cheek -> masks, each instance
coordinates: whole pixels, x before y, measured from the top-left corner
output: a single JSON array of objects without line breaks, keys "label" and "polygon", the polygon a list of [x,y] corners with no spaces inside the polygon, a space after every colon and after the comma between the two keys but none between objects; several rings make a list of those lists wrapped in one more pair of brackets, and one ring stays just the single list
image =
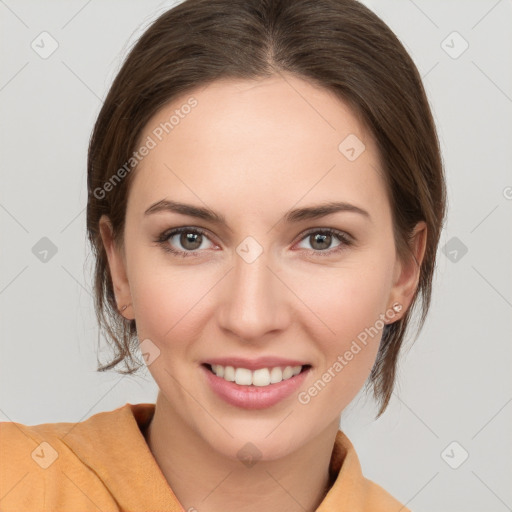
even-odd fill
[{"label": "cheek", "polygon": [[186,346],[188,341],[199,335],[201,326],[202,300],[215,283],[213,279],[209,280],[209,274],[204,272],[200,273],[185,267],[181,268],[160,263],[156,265],[154,261],[150,264],[139,259],[138,263],[134,265],[134,275],[130,276],[130,285],[137,322],[137,328],[139,339],[150,338],[162,348],[171,346],[174,351]]},{"label": "cheek", "polygon": [[332,400],[341,409],[347,405],[358,392],[366,380],[375,361],[381,339],[391,282],[391,259],[382,258],[364,262],[362,257],[359,263],[316,274],[314,282],[303,283],[297,293],[304,301],[311,311],[304,309],[302,324],[308,331],[308,337],[314,340],[321,354],[316,376],[320,381],[312,391],[312,396],[327,388],[316,403],[318,407]]},{"label": "cheek", "polygon": [[386,311],[391,284],[391,265],[386,261],[369,261],[363,264],[362,259],[358,264],[348,263],[342,267],[337,268],[323,269],[308,276],[296,277],[292,282],[296,283],[294,290],[303,303],[298,305],[304,312],[303,321],[316,333],[315,338],[327,340],[326,346],[341,345],[358,335],[361,331],[374,325],[381,314]]}]

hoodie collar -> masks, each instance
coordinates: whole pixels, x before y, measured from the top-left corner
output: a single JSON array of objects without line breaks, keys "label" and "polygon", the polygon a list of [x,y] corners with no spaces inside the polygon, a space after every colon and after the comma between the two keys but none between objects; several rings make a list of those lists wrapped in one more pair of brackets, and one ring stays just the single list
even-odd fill
[{"label": "hoodie collar", "polygon": [[[144,433],[152,418],[155,410],[155,403],[127,404],[112,411],[98,413],[86,420],[75,424],[62,440],[85,464],[99,476],[123,510],[155,510],[169,512],[182,512],[183,509],[160,469],[147,444]],[[368,491],[367,487],[370,482],[363,477],[360,464],[353,445],[342,431],[338,431],[330,460],[329,471],[333,484],[316,511],[321,512],[340,511],[361,512],[365,510],[365,497]]]}]

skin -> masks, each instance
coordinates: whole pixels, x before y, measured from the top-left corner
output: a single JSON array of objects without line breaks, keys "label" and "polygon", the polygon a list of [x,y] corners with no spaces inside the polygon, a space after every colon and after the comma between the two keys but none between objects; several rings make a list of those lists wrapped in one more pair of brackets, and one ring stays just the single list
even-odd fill
[{"label": "skin", "polygon": [[[264,355],[291,357],[308,362],[313,367],[299,391],[307,390],[350,346],[352,341],[398,301],[404,308],[390,320],[395,322],[407,311],[418,283],[419,268],[412,258],[402,263],[397,256],[393,238],[391,210],[379,164],[378,148],[348,106],[329,92],[296,77],[281,75],[261,80],[222,80],[191,91],[162,108],[148,123],[140,140],[144,140],[192,95],[199,104],[140,162],[129,191],[123,248],[113,242],[108,217],[101,217],[100,226],[119,306],[131,304],[122,315],[137,322],[139,340],[149,339],[161,352],[148,367],[159,388],[155,415],[146,435],[149,447],[182,506],[203,511],[314,510],[322,500],[328,480],[328,466],[341,413],[365,383],[376,357],[381,331],[307,404],[300,404],[296,393],[271,408],[256,411],[237,408],[216,397],[202,377],[199,365],[210,357],[237,356],[252,358]],[[186,258],[169,254],[155,241],[161,233],[182,226],[204,228],[208,233],[194,255]],[[371,218],[352,212],[339,212],[317,219],[288,224],[283,217],[289,209],[342,200],[367,210]],[[228,227],[168,211],[146,216],[145,209],[164,198],[209,208],[225,216]],[[311,228],[334,228],[349,234],[354,242],[333,253],[342,243],[334,236],[323,245],[316,243]],[[348,134],[355,134],[366,146],[357,160],[349,161],[337,147]],[[248,264],[235,250],[248,235],[263,247],[263,254]],[[262,458],[251,468],[241,463],[236,454],[248,441],[258,448]],[[411,248],[419,264],[425,255],[426,225],[419,222]],[[178,235],[164,243],[185,252]]]}]

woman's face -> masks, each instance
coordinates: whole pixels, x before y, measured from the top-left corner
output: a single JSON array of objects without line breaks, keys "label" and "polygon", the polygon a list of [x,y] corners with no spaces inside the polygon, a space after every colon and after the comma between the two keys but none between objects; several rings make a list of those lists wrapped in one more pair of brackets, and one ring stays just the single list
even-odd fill
[{"label": "woman's face", "polygon": [[[394,244],[391,213],[375,144],[348,107],[328,92],[290,75],[257,81],[218,81],[189,93],[161,109],[147,125],[139,141],[147,147],[133,178],[128,199],[123,254],[109,244],[107,230],[103,230],[119,305],[132,303],[123,315],[135,319],[142,351],[172,420],[225,456],[234,457],[248,441],[254,445],[262,458],[271,459],[290,453],[327,430],[337,429],[340,413],[363,386],[375,360],[384,325],[400,318],[389,309],[396,301],[408,307],[416,277],[399,264]],[[326,214],[322,208],[344,202]],[[171,207],[177,203],[184,205],[179,213]]]}]

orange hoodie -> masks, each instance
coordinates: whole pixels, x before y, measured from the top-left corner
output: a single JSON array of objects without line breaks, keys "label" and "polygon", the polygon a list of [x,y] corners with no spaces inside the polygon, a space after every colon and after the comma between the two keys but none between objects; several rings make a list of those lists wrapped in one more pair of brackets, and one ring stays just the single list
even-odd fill
[{"label": "orange hoodie", "polygon": [[[110,512],[119,511],[142,512],[180,512],[184,510],[166,480],[148,446],[142,431],[150,422],[156,406],[152,403],[127,404],[112,411],[97,413],[85,421],[74,423],[49,423],[29,426],[13,422],[0,422],[0,511],[5,512],[78,512],[95,511]],[[335,482],[317,509],[318,512],[410,512],[381,487],[363,476],[357,455],[352,444],[342,431],[338,431],[330,461],[330,472]]]}]

